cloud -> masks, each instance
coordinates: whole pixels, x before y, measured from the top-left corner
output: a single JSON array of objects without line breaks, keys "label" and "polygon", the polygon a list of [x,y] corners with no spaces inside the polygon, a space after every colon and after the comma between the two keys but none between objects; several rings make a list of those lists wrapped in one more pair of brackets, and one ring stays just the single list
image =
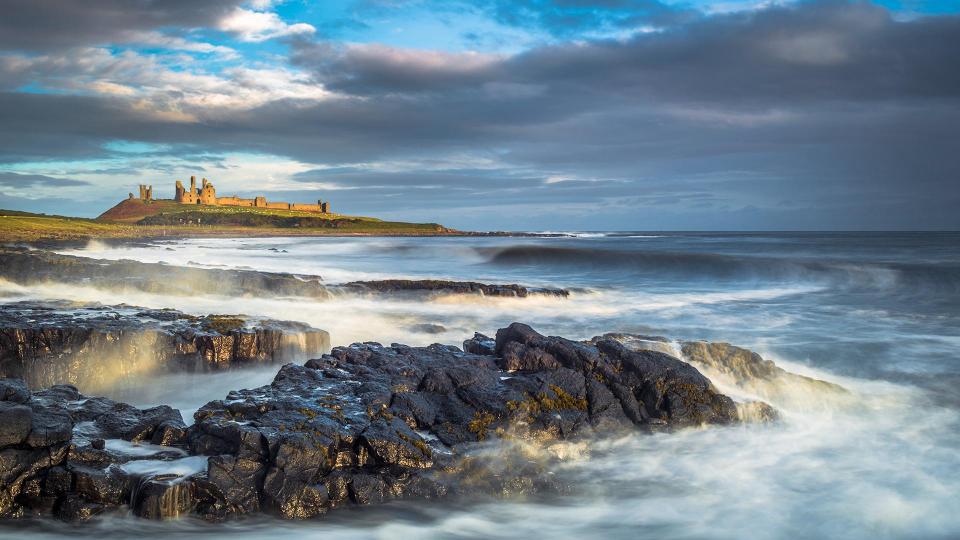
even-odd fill
[{"label": "cloud", "polygon": [[223,67],[217,72],[206,72],[201,63],[189,71],[182,68],[191,64],[182,58],[128,51],[115,53],[105,48],[75,48],[60,52],[53,52],[41,55],[0,55],[0,88],[13,89],[29,81],[51,90],[107,95],[117,99],[115,106],[127,106],[160,119],[194,123],[205,117],[221,114],[223,110],[241,110],[255,108],[269,102],[286,99],[309,100],[323,99],[330,94],[320,85],[313,83],[307,75],[279,67]]},{"label": "cloud", "polygon": [[275,12],[257,11],[240,8],[236,8],[219,21],[217,27],[221,30],[236,34],[240,40],[250,42],[259,42],[284,36],[300,34],[313,34],[316,30],[312,25],[304,23],[286,24]]},{"label": "cloud", "polygon": [[0,186],[11,188],[29,188],[37,186],[55,187],[78,186],[89,185],[89,182],[78,180],[63,178],[56,178],[48,176],[36,174],[22,174],[10,172],[0,171]]},{"label": "cloud", "polygon": [[211,26],[231,12],[243,0],[206,0],[199,2],[184,0],[139,0],[135,2],[119,0],[6,0],[3,5],[0,21],[0,49],[41,51],[80,46],[112,43],[130,32],[174,27],[191,28]]},{"label": "cloud", "polygon": [[[161,59],[91,48],[80,54],[8,55],[0,59],[0,78],[10,90],[32,80],[60,88],[56,94],[0,93],[0,161],[102,158],[106,141],[127,140],[163,144],[170,155],[188,150],[218,153],[242,151],[279,156],[298,165],[284,168],[291,182],[278,177],[275,189],[336,189],[337,208],[376,213],[401,207],[421,215],[473,216],[454,226],[496,219],[476,208],[513,208],[516,218],[557,224],[572,211],[584,223],[624,228],[705,227],[816,228],[958,227],[956,173],[960,168],[960,72],[951,68],[960,45],[960,18],[951,15],[895,21],[887,11],[864,3],[825,1],[673,20],[658,31],[624,38],[553,42],[511,55],[424,51],[383,46],[313,42],[306,35],[288,36],[292,65],[240,67],[213,73],[170,69]],[[231,170],[213,179],[229,191]]]}]

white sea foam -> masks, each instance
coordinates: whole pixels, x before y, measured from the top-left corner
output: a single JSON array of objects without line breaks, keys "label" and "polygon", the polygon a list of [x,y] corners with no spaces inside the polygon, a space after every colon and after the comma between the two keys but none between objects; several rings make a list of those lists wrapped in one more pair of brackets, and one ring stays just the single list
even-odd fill
[{"label": "white sea foam", "polygon": [[118,466],[125,472],[132,475],[142,476],[171,475],[177,475],[185,478],[206,471],[208,458],[205,456],[191,456],[172,460],[138,460],[130,461]]},{"label": "white sea foam", "polygon": [[[690,339],[720,339],[751,348],[789,371],[835,383],[849,390],[849,399],[831,399],[813,389],[797,387],[766,396],[748,392],[719,373],[705,372],[721,390],[743,400],[767,397],[783,416],[776,424],[698,429],[593,442],[589,453],[563,452],[564,461],[550,472],[575,487],[571,495],[548,501],[518,497],[459,506],[435,501],[390,505],[381,512],[331,513],[318,523],[258,522],[212,526],[184,521],[174,525],[114,519],[83,531],[92,535],[139,536],[203,535],[210,538],[550,538],[956,538],[960,532],[960,414],[924,389],[888,373],[930,374],[928,357],[941,362],[934,367],[946,371],[956,356],[955,314],[901,313],[902,306],[874,295],[843,298],[820,282],[770,283],[754,277],[720,285],[698,280],[679,282],[622,279],[612,285],[584,272],[574,276],[546,266],[504,270],[502,275],[478,264],[478,257],[442,239],[243,239],[203,239],[153,247],[122,248],[99,245],[75,254],[179,263],[184,262],[321,274],[330,281],[406,276],[494,277],[498,281],[589,288],[566,299],[543,297],[516,299],[449,296],[427,302],[346,296],[327,301],[253,298],[227,299],[214,295],[183,297],[117,292],[63,284],[36,288],[0,283],[4,299],[45,297],[175,308],[196,314],[236,312],[303,321],[331,332],[334,345],[370,340],[421,345],[436,342],[457,344],[477,330],[488,334],[513,321],[527,322],[544,333],[584,339],[606,331],[626,331]],[[207,400],[223,398],[228,390],[269,383],[276,367],[199,376],[176,375],[144,383],[141,404],[167,403],[185,409],[185,417]],[[416,323],[441,324],[445,330],[436,335],[415,331]],[[66,532],[29,531],[25,538],[79,534],[74,528]],[[536,239],[540,242],[588,243],[593,239]],[[882,270],[873,281],[887,285],[893,274]],[[170,462],[137,466],[169,471]]]}]

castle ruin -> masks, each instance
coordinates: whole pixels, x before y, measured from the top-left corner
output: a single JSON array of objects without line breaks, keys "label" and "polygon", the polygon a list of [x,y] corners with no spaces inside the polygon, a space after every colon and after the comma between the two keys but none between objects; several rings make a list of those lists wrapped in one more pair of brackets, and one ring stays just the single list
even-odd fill
[{"label": "castle ruin", "polygon": [[[139,199],[142,201],[149,201],[153,200],[152,185],[148,186],[149,185],[139,184]],[[129,198],[134,199],[133,193],[129,193]]]},{"label": "castle ruin", "polygon": [[[277,202],[269,202],[262,195],[251,199],[240,198],[235,196],[217,197],[214,185],[204,177],[198,189],[195,176],[191,176],[189,189],[185,188],[181,181],[177,180],[175,184],[175,201],[182,204],[190,204],[220,206],[246,207],[324,213],[330,213],[330,202],[318,200],[316,204]],[[141,200],[148,201],[152,199],[152,186],[148,187],[141,185]]]}]

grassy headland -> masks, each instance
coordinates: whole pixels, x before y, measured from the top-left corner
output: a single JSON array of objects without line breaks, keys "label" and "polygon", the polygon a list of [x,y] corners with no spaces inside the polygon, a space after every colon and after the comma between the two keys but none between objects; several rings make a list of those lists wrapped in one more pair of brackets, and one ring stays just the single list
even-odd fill
[{"label": "grassy headland", "polygon": [[0,242],[70,241],[101,238],[107,239],[220,236],[247,236],[402,235],[419,236],[463,234],[434,223],[413,223],[385,221],[370,217],[312,213],[270,209],[185,205],[167,200],[145,202],[138,200],[124,200],[97,218],[91,219],[0,210]]}]

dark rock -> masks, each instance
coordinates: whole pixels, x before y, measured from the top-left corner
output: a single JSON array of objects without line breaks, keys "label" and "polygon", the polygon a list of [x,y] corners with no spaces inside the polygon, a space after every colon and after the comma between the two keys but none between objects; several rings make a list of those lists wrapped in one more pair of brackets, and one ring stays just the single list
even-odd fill
[{"label": "dark rock", "polygon": [[[543,492],[564,493],[573,488],[549,473],[550,458],[531,459],[530,449],[630,430],[664,430],[709,424],[728,424],[748,415],[771,416],[776,412],[764,403],[738,408],[694,367],[664,352],[629,348],[611,336],[583,342],[543,336],[524,324],[514,324],[497,332],[496,341],[478,333],[459,348],[437,344],[426,347],[361,343],[336,349],[303,365],[285,364],[268,386],[235,391],[198,409],[193,426],[185,427],[178,411],[162,406],[143,410],[103,398],[86,398],[69,385],[35,392],[25,403],[1,402],[0,412],[15,420],[1,432],[12,445],[0,452],[0,516],[56,512],[65,519],[84,519],[127,503],[137,515],[158,519],[193,513],[212,521],[263,511],[298,520],[318,516],[337,506],[376,504],[399,498],[431,498],[453,494],[502,496]],[[176,444],[189,449],[191,464],[194,474],[184,477],[123,472],[156,469],[154,462],[138,468],[130,456],[111,453],[109,439]],[[149,457],[158,460],[180,458],[186,451],[167,448]],[[484,451],[495,440],[498,452]],[[205,472],[195,465],[206,460]]]},{"label": "dark rock", "polygon": [[106,508],[104,505],[87,501],[76,495],[69,495],[59,504],[58,517],[63,520],[72,522],[77,521],[87,521],[97,515],[102,513]]},{"label": "dark rock", "polygon": [[349,485],[349,495],[352,502],[361,505],[376,504],[384,502],[390,494],[387,483],[384,479],[379,476],[367,474],[358,474],[353,476]]},{"label": "dark rock", "polygon": [[140,291],[163,294],[186,296],[213,291],[225,296],[242,297],[260,297],[266,294],[277,296],[298,296],[312,298],[329,298],[330,294],[319,276],[311,276],[243,270],[198,268],[189,266],[174,266],[161,263],[146,263],[129,260],[112,261],[56,254],[51,252],[12,247],[0,247],[0,257],[4,264],[0,266],[0,277],[16,283],[27,285],[55,282],[74,283],[82,282],[91,286],[123,291]]},{"label": "dark rock", "polygon": [[562,289],[530,288],[515,284],[487,284],[475,282],[469,282],[438,280],[411,280],[391,279],[393,280],[361,281],[345,283],[341,287],[348,291],[383,294],[401,294],[438,295],[461,294],[501,297],[518,297],[523,298],[532,295],[537,295],[561,297],[569,297],[569,291]]},{"label": "dark rock", "polygon": [[481,355],[491,355],[495,354],[496,344],[495,340],[481,333],[475,333],[473,338],[463,341],[463,349],[466,353]]},{"label": "dark rock", "polygon": [[[165,407],[142,410],[104,398],[85,398],[73,386],[60,385],[35,392],[23,404],[0,400],[0,433],[9,444],[0,451],[0,516],[11,517],[22,515],[57,515],[68,520],[84,520],[94,515],[129,502],[133,481],[117,464],[133,459],[173,459],[181,457],[185,452],[173,448],[161,449],[154,453],[129,455],[108,450],[105,439],[125,437],[129,440],[150,440],[150,435],[165,432],[186,433],[178,411]],[[8,380],[0,380],[7,387],[17,387]],[[160,509],[166,510],[177,506],[172,503]]]},{"label": "dark rock", "polygon": [[49,469],[46,475],[44,487],[44,493],[49,496],[58,497],[72,491],[73,487],[73,476],[71,472],[62,466],[57,466]]},{"label": "dark rock", "polygon": [[32,429],[32,410],[27,406],[8,401],[0,401],[0,448],[20,444],[26,440]]},{"label": "dark rock", "polygon": [[662,421],[677,427],[710,423],[728,423],[737,420],[736,408],[732,400],[716,391],[708,379],[687,363],[662,352],[646,350],[629,350],[615,339],[609,338],[586,344],[555,337],[544,337],[525,325],[515,323],[497,333],[497,352],[503,355],[503,361],[513,360],[512,367],[537,369],[553,360],[563,367],[574,370],[607,385],[612,394],[619,399],[627,418],[636,423],[658,423]]},{"label": "dark rock", "polygon": [[17,515],[21,510],[16,500],[21,493],[24,483],[46,469],[62,463],[66,455],[66,446],[61,446],[38,449],[16,448],[8,448],[0,451],[0,517],[9,517]]},{"label": "dark rock", "polygon": [[150,441],[159,430],[168,430],[175,429],[184,432],[185,426],[180,412],[167,406],[160,406],[142,410],[124,403],[116,403],[109,414],[100,415],[94,421],[95,425],[106,438],[118,438],[133,442]]},{"label": "dark rock", "polygon": [[72,434],[73,422],[69,414],[55,408],[41,407],[34,406],[32,413],[31,431],[26,440],[27,445],[35,448],[50,447],[70,440]]},{"label": "dark rock", "polygon": [[104,469],[98,469],[82,466],[70,466],[74,476],[74,484],[76,493],[81,496],[84,500],[101,504],[115,506],[128,502],[129,498],[128,476],[116,467],[108,467]]},{"label": "dark rock", "polygon": [[209,458],[208,473],[209,486],[215,488],[211,493],[213,497],[213,504],[219,505],[221,513],[227,515],[244,514],[258,511],[260,507],[259,496],[266,470],[265,465],[259,462],[247,459],[240,459],[230,456],[218,456]]},{"label": "dark rock", "polygon": [[306,519],[325,513],[329,505],[329,497],[327,487],[322,484],[308,484],[287,476],[281,469],[274,469],[267,475],[264,486],[264,499],[268,508],[289,519]]},{"label": "dark rock", "polygon": [[30,398],[30,392],[24,381],[19,379],[0,379],[0,401],[6,401],[18,403],[26,403]]}]

